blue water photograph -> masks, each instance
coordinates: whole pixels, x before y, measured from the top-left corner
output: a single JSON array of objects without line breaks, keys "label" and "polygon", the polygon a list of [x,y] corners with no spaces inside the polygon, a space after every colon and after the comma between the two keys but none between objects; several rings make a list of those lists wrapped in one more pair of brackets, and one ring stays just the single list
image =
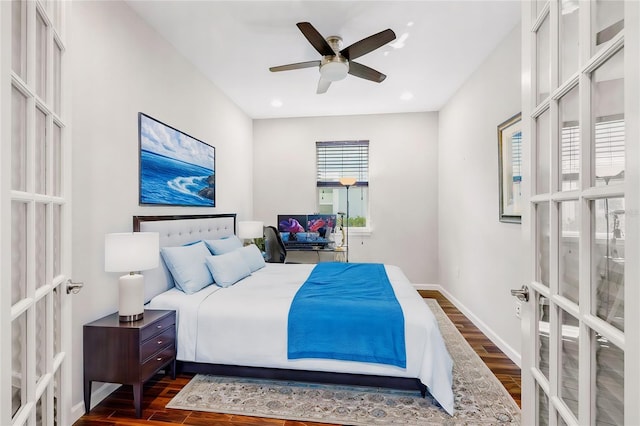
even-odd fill
[{"label": "blue water photograph", "polygon": [[215,207],[215,148],[144,114],[139,112],[140,172],[140,204],[193,206]]}]

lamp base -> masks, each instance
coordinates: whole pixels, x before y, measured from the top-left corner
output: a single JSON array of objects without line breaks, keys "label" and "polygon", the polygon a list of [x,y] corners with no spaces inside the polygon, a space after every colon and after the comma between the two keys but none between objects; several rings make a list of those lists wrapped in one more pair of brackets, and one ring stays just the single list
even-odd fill
[{"label": "lamp base", "polygon": [[122,322],[134,322],[143,319],[143,313],[138,313],[140,314],[128,315],[119,315],[119,321]]},{"label": "lamp base", "polygon": [[144,312],[144,277],[140,274],[128,274],[120,277],[119,282],[119,318],[120,322],[130,322],[137,321],[143,318]]}]

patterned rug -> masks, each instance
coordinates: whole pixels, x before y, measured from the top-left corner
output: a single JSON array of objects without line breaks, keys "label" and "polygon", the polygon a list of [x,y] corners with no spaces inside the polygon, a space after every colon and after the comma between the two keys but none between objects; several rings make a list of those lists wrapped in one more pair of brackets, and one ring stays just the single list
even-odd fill
[{"label": "patterned rug", "polygon": [[454,361],[453,377],[454,381],[455,415],[450,417],[429,394],[423,399],[419,392],[350,386],[318,384],[203,375],[197,375],[167,404],[167,408],[214,412],[271,418],[355,425],[409,425],[520,424],[520,409],[498,380],[469,345],[434,299],[425,300],[436,317],[448,349]]}]

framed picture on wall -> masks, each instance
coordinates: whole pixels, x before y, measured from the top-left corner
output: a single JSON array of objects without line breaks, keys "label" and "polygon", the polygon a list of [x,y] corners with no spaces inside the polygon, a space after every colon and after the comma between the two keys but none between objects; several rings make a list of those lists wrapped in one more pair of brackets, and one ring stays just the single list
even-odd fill
[{"label": "framed picture on wall", "polygon": [[522,199],[522,144],[521,113],[519,113],[498,125],[499,187],[499,220],[503,222],[514,223],[521,223]]},{"label": "framed picture on wall", "polygon": [[195,206],[208,207],[215,207],[215,148],[189,135],[143,113],[138,113],[139,145],[139,205]]}]

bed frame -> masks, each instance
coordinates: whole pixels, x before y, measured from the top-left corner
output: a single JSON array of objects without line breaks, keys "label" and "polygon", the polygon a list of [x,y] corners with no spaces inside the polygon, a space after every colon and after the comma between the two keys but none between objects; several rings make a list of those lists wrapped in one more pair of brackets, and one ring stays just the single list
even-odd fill
[{"label": "bed frame", "polygon": [[[419,390],[424,398],[427,388],[418,378],[410,378],[343,373],[230,365],[177,361],[177,368],[179,372],[211,374],[229,376],[284,380],[391,388],[396,389]],[[236,224],[236,214],[211,214],[203,215],[133,216],[133,231],[138,232],[160,232],[160,247],[180,245],[199,239],[215,239],[235,234]],[[171,287],[173,281],[165,265],[162,261],[160,266],[153,270],[145,271],[145,302]]]}]

